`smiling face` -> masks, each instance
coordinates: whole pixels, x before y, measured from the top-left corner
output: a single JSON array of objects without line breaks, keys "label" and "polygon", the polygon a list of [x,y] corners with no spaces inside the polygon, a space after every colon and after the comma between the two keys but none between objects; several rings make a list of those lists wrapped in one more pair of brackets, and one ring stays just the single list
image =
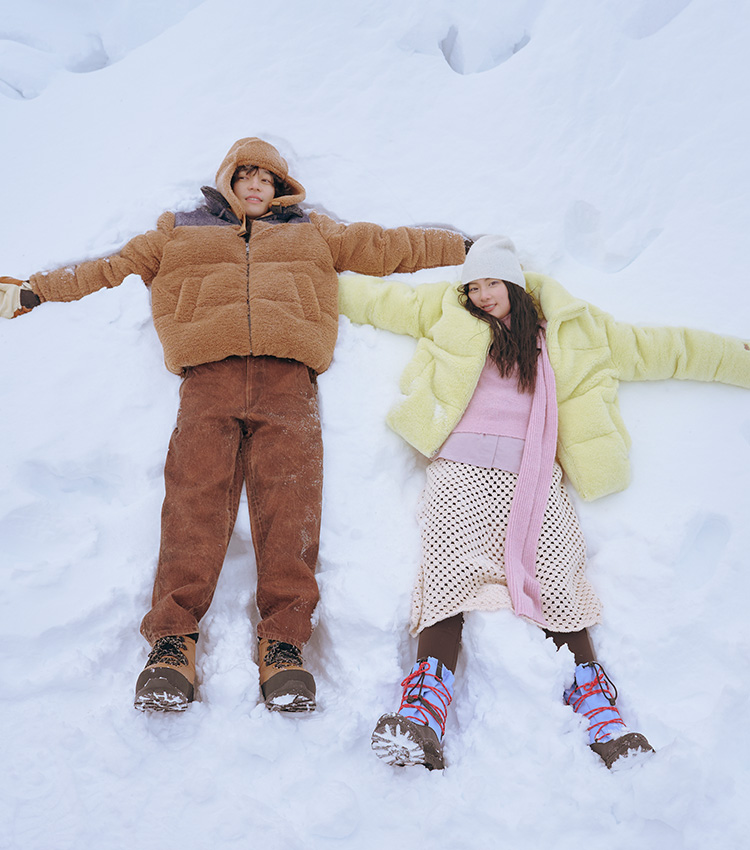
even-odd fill
[{"label": "smiling face", "polygon": [[232,181],[232,190],[241,203],[248,218],[253,219],[259,218],[267,213],[276,194],[275,177],[270,171],[253,166],[238,169]]},{"label": "smiling face", "polygon": [[504,281],[490,278],[482,278],[470,282],[466,289],[468,297],[476,307],[498,319],[502,319],[509,315],[511,309],[507,286]]}]

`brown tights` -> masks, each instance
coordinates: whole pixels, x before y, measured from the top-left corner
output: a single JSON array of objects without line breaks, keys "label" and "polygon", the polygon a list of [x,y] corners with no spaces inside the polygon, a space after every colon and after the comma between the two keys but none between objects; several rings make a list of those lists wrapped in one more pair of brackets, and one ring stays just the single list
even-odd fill
[{"label": "brown tights", "polygon": [[576,665],[578,665],[596,661],[596,657],[587,628],[576,632],[561,633],[545,630],[546,637],[552,639],[557,647],[567,646],[574,656]]},{"label": "brown tights", "polygon": [[[455,672],[460,644],[463,624],[463,614],[459,613],[422,630],[419,636],[417,658],[434,657],[453,672]],[[545,630],[545,635],[553,640],[558,648],[566,645],[574,656],[576,665],[595,661],[596,657],[587,628],[579,631],[563,633]]]},{"label": "brown tights", "polygon": [[459,613],[422,630],[419,635],[417,655],[419,659],[430,657],[435,658],[453,672],[455,672],[460,644],[463,624],[463,614]]}]

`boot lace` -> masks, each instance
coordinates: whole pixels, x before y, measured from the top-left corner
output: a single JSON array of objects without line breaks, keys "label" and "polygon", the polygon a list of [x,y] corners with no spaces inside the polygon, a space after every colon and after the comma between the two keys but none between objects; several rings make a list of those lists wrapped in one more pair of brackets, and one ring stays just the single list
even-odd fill
[{"label": "boot lace", "polygon": [[280,641],[275,641],[271,640],[269,643],[264,659],[264,663],[268,666],[273,666],[278,668],[303,667],[302,655],[300,650],[296,645]]},{"label": "boot lace", "polygon": [[166,662],[173,666],[188,666],[188,660],[184,652],[186,649],[186,644],[183,636],[166,636],[157,640],[148,658],[147,666],[156,664]]},{"label": "boot lace", "polygon": [[[626,727],[616,706],[617,690],[615,685],[609,678],[601,665],[595,661],[585,666],[592,667],[596,672],[596,676],[592,681],[580,685],[576,682],[573,690],[566,698],[567,704],[571,705],[576,713],[583,714],[589,721],[588,732],[594,731],[594,740],[598,741],[610,734],[613,738],[618,736],[610,729],[606,728],[611,725]],[[582,710],[587,699],[598,694],[604,696],[611,705],[594,708],[587,710]],[[597,720],[606,711],[610,716]]]},{"label": "boot lace", "polygon": [[[438,723],[441,731],[444,735],[447,715],[447,709],[451,701],[451,694],[439,676],[430,671],[429,663],[425,660],[400,683],[404,689],[400,706],[399,712],[405,707],[411,708],[420,715],[420,720],[424,725],[428,725],[428,714]],[[425,681],[429,678],[430,682]]]}]

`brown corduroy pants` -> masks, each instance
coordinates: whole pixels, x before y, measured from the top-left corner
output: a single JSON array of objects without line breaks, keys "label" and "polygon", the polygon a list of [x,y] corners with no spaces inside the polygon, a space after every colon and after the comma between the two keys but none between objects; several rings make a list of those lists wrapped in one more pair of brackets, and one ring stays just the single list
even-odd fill
[{"label": "brown corduroy pants", "polygon": [[252,536],[257,562],[257,605],[260,613],[259,636],[303,645],[311,635],[311,616],[320,596],[314,574],[318,555],[322,489],[322,446],[316,387],[306,366],[296,361],[251,356],[230,358],[188,369],[180,390],[180,407],[166,462],[161,544],[151,609],[142,621],[141,632],[151,644],[164,635],[194,633],[211,603],[236,518],[243,482],[247,487]]}]

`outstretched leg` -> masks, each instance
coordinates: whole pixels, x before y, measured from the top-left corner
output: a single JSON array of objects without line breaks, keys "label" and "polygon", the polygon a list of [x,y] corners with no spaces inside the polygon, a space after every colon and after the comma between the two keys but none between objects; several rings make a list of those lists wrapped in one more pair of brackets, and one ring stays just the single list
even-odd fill
[{"label": "outstretched leg", "polygon": [[545,630],[545,634],[554,641],[558,648],[566,645],[574,655],[576,666],[574,684],[563,693],[565,701],[573,710],[587,718],[590,748],[602,758],[609,769],[619,757],[635,751],[651,751],[652,747],[642,734],[629,731],[616,705],[617,690],[602,666],[597,661],[587,628],[573,633],[556,633]]},{"label": "outstretched leg", "polygon": [[246,425],[248,433],[242,453],[247,486],[253,544],[255,548],[258,574],[257,603],[261,618],[258,628],[258,637],[302,647],[312,634],[311,617],[319,598],[315,573],[318,555],[322,497],[323,451],[316,391],[307,368],[301,363],[269,357],[250,358],[248,387],[250,413]]},{"label": "outstretched leg", "polygon": [[452,699],[454,676],[463,624],[463,615],[459,613],[422,630],[419,639],[417,661],[401,684],[403,689],[400,706],[396,713],[382,715],[372,735],[372,748],[380,758],[393,766],[423,765],[430,769],[443,769],[442,743],[448,707]]},{"label": "outstretched leg", "polygon": [[181,403],[165,466],[165,497],[162,512],[162,530],[159,560],[153,591],[152,608],[144,618],[140,631],[152,645],[161,637],[195,633],[212,600],[236,517],[242,482],[242,470],[238,455],[242,435],[237,400],[243,398],[241,357],[189,369],[181,387]]},{"label": "outstretched leg", "polygon": [[271,710],[305,712],[315,709],[316,686],[312,674],[303,667],[302,648],[312,632],[312,615],[319,598],[315,572],[318,554],[322,492],[322,445],[316,388],[307,367],[300,362],[258,356],[248,361],[248,385],[249,413],[246,423],[247,435],[242,452],[258,578],[256,599],[261,618],[258,628],[260,686],[266,706]]}]

